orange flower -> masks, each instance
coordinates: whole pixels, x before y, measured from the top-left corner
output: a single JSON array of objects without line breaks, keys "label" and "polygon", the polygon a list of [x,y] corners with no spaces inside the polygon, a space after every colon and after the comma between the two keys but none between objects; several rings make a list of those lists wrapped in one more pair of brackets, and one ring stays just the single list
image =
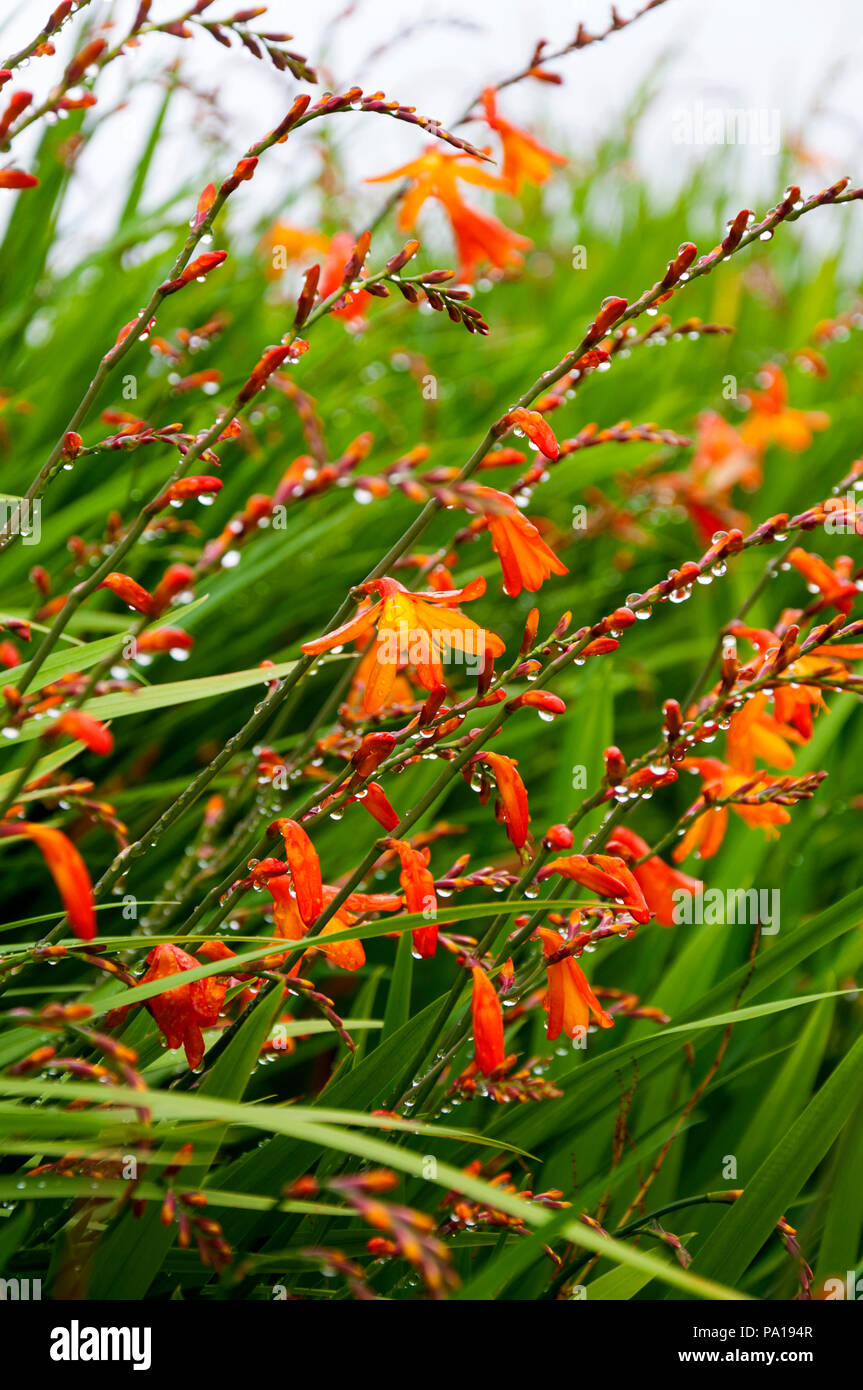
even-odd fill
[{"label": "orange flower", "polygon": [[762,368],[760,375],[765,387],[763,391],[748,390],[743,394],[749,405],[749,412],[740,430],[740,434],[745,444],[762,454],[769,444],[774,444],[793,452],[803,452],[811,446],[814,431],[824,430],[830,424],[830,417],[820,411],[801,411],[787,406],[788,390],[785,374],[772,362]]},{"label": "orange flower", "polygon": [[[755,790],[771,783],[770,773],[764,771],[756,773],[739,772],[717,758],[685,758],[679,765],[684,768],[694,768],[703,778],[703,792],[710,799],[730,797],[744,785],[751,786]],[[676,863],[682,862],[692,852],[701,860],[714,856],[722,843],[728,824],[728,806],[709,806],[693,823],[673,851],[672,857]],[[758,806],[732,805],[735,812],[751,826],[762,826],[768,839],[779,835],[776,826],[790,822],[790,815],[780,804],[766,803]]]},{"label": "orange flower", "polygon": [[508,837],[516,849],[520,850],[528,839],[529,813],[527,790],[517,769],[517,761],[501,754],[484,752],[478,756],[491,768],[498,791],[497,816],[506,826]]},{"label": "orange flower", "polygon": [[[693,895],[704,888],[701,882],[669,866],[658,856],[651,856],[639,864],[631,864],[631,870],[656,921],[665,928],[674,925],[674,891],[685,891]],[[620,826],[613,831],[607,846],[609,850],[629,860],[640,859],[650,851],[646,841],[626,827]]]},{"label": "orange flower", "polygon": [[261,250],[270,254],[270,265],[268,272],[270,278],[277,278],[289,263],[310,255],[325,255],[330,243],[324,234],[313,230],[298,228],[277,220],[262,239]]},{"label": "orange flower", "polygon": [[81,710],[69,710],[60,715],[54,727],[60,732],[66,733],[85,744],[90,751],[102,755],[108,755],[113,750],[113,738],[108,728],[96,718]]},{"label": "orange flower", "polygon": [[558,459],[560,452],[559,445],[553,430],[540,412],[522,407],[516,407],[503,417],[501,424],[509,428],[514,428],[523,432],[544,456],[552,460]]},{"label": "orange flower", "polygon": [[[204,1055],[202,1028],[213,1027],[217,1021],[228,985],[228,978],[226,974],[182,984],[146,1001],[147,1008],[155,1020],[169,1048],[183,1046],[189,1066],[194,1071],[200,1066]],[[174,944],[164,944],[155,947],[146,959],[149,968],[139,983],[146,984],[174,976],[196,967],[200,963]]]},{"label": "orange flower", "polygon": [[72,930],[79,939],[89,941],[96,937],[96,922],[91,881],[85,864],[77,849],[61,831],[45,825],[23,821],[15,821],[0,825],[0,837],[22,835],[32,840],[40,851],[59,891]]},{"label": "orange flower", "polygon": [[303,922],[309,926],[323,911],[323,895],[320,863],[312,842],[300,824],[294,820],[282,818],[274,823],[275,828],[283,835],[286,857],[290,868],[298,909]]},{"label": "orange flower", "polygon": [[519,194],[524,183],[540,185],[552,175],[552,165],[564,166],[567,162],[566,158],[541,143],[528,133],[514,126],[497,113],[495,89],[487,88],[482,95],[486,122],[500,137],[503,150],[503,176],[514,194]]},{"label": "orange flower", "polygon": [[854,565],[844,557],[840,557],[832,568],[821,557],[797,547],[789,553],[788,560],[804,577],[811,589],[821,594],[821,607],[834,606],[837,610],[848,614],[859,592],[849,575]]},{"label": "orange flower", "polygon": [[488,263],[500,269],[521,262],[520,250],[529,248],[533,243],[513,232],[495,218],[468,206],[462,200],[457,184],[464,182],[495,191],[508,191],[508,183],[497,178],[464,154],[445,154],[436,146],[430,146],[421,157],[386,174],[367,180],[373,183],[405,178],[411,180],[411,187],[402,202],[399,217],[399,227],[405,231],[414,228],[420,209],[429,198],[435,198],[443,204],[451,223],[461,262],[459,273],[462,279],[470,279],[477,266]]},{"label": "orange flower", "polygon": [[477,495],[489,505],[484,510],[494,550],[500,560],[504,578],[504,589],[508,596],[518,596],[523,588],[536,593],[543,583],[552,573],[560,575],[568,573],[567,567],[558,558],[542,538],[536,526],[522,514],[512,499],[494,489],[485,486],[477,488]]},{"label": "orange flower", "polygon": [[[401,907],[401,899],[395,894],[351,894],[324,927],[320,934],[310,941],[308,951],[319,950],[336,966],[349,971],[356,971],[365,963],[365,953],[361,941],[357,940],[328,945],[324,940],[327,935],[342,932],[356,925],[358,918],[354,913],[373,910],[392,911]],[[273,913],[277,937],[298,942],[306,935],[306,928],[287,880],[284,876],[275,876],[269,879],[267,886],[274,903]],[[328,906],[337,894],[337,888],[327,885],[323,887],[323,903]],[[278,968],[285,956],[266,957],[267,968]],[[296,973],[303,962],[299,962],[292,973]]]},{"label": "orange flower", "polygon": [[[602,1008],[580,967],[571,955],[547,964],[547,990],[542,1001],[547,1017],[547,1039],[552,1042],[562,1033],[571,1038],[584,1034],[591,1020],[603,1029],[612,1027],[614,1021]],[[563,948],[565,943],[558,932],[540,927],[537,931],[547,961]]]},{"label": "orange flower", "polygon": [[482,969],[475,966],[472,970],[473,983],[472,1002],[472,1018],[476,1065],[485,1076],[491,1075],[505,1060],[503,1019],[501,1006],[495,987]]},{"label": "orange flower", "polygon": [[[479,660],[488,652],[497,657],[505,651],[505,644],[496,634],[481,627],[455,610],[442,606],[449,602],[466,602],[485,592],[485,579],[479,578],[463,589],[421,593],[410,592],[396,580],[385,577],[361,586],[365,592],[377,592],[381,598],[342,626],[301,647],[304,653],[315,655],[351,640],[368,638],[377,626],[374,668],[369,669],[362,705],[366,713],[374,713],[386,703],[401,665],[407,663],[415,668],[418,681],[429,692],[444,685],[442,662],[443,654],[455,650]],[[442,605],[439,612],[431,605]]]},{"label": "orange flower", "polygon": [[370,781],[359,798],[364,808],[380,824],[387,830],[392,830],[398,826],[400,818],[379,783]]},{"label": "orange flower", "polygon": [[[320,298],[325,299],[343,283],[346,264],[354,248],[355,240],[349,232],[339,232],[331,239],[318,287]],[[354,323],[358,322],[366,312],[371,301],[370,296],[364,291],[347,292],[337,307],[331,311],[332,316]]]},{"label": "orange flower", "polygon": [[[401,866],[400,883],[404,891],[408,913],[418,913],[437,918],[437,902],[433,876],[427,867],[430,859],[430,849],[416,850],[407,841],[391,838],[387,841],[389,848],[397,853]],[[416,954],[423,959],[434,955],[437,947],[438,923],[434,919],[430,925],[412,929],[413,943]]]},{"label": "orange flower", "polygon": [[603,897],[619,900],[627,907],[636,922],[645,923],[650,919],[650,910],[638,882],[620,857],[600,854],[583,855],[579,854],[557,858],[539,872],[540,882],[555,872],[578,883]]},{"label": "orange flower", "polygon": [[759,692],[750,698],[743,707],[732,716],[726,738],[726,752],[729,764],[736,770],[748,773],[755,771],[755,758],[760,758],[775,768],[788,770],[794,766],[795,755],[790,743],[805,743],[805,737],[795,728],[765,713],[769,698],[765,692]]}]

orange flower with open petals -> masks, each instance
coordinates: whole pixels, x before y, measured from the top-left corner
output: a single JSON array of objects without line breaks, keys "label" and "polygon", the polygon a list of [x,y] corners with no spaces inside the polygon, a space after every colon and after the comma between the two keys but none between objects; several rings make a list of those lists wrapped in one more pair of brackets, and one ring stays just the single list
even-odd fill
[{"label": "orange flower with open petals", "polygon": [[665,928],[674,925],[675,892],[682,891],[694,895],[703,889],[703,883],[669,866],[658,855],[651,856],[640,863],[631,863],[649,854],[650,847],[646,841],[625,826],[617,826],[609,840],[606,848],[630,862],[631,871],[643,894],[649,908],[658,923]]},{"label": "orange flower with open petals", "polygon": [[524,589],[536,593],[551,574],[564,575],[568,570],[542,538],[537,528],[518,508],[512,498],[491,488],[482,486],[476,489],[480,501],[488,505],[484,509],[493,549],[500,559],[506,595],[516,597]]},{"label": "orange flower with open petals", "polygon": [[796,546],[788,555],[788,560],[804,577],[812,590],[821,594],[821,607],[834,606],[837,610],[848,614],[859,592],[855,583],[849,576],[855,565],[846,557],[840,557],[832,568],[821,557]]},{"label": "orange flower with open petals", "polygon": [[320,861],[311,841],[299,822],[286,818],[281,818],[274,823],[276,829],[283,835],[286,857],[290,868],[298,909],[303,922],[308,926],[318,917],[323,909],[323,896]]},{"label": "orange flower with open petals", "polygon": [[[398,855],[401,866],[400,883],[404,891],[408,913],[418,913],[437,918],[437,902],[433,876],[428,867],[430,852],[428,848],[417,850],[407,842],[392,837],[386,843]],[[437,950],[438,923],[433,919],[429,925],[413,929],[413,943],[416,954],[423,959],[433,956]]]},{"label": "orange flower with open petals", "polygon": [[348,640],[367,639],[377,627],[374,667],[370,666],[363,701],[365,713],[375,713],[387,702],[400,667],[408,665],[414,668],[419,683],[430,692],[444,686],[442,661],[445,654],[456,651],[479,661],[488,653],[499,657],[506,647],[498,635],[483,628],[445,604],[472,600],[485,592],[485,581],[481,577],[462,589],[420,593],[410,592],[394,579],[383,577],[361,587],[366,592],[377,592],[381,597],[342,626],[302,646],[303,653],[315,655],[341,645]]},{"label": "orange flower with open petals", "polygon": [[436,145],[430,147],[417,159],[386,174],[367,180],[370,184],[404,178],[411,180],[411,186],[402,202],[398,218],[400,229],[409,230],[415,226],[419,212],[428,199],[433,198],[442,203],[449,217],[459,252],[461,278],[470,279],[478,266],[489,263],[500,269],[521,263],[520,251],[533,245],[529,240],[513,232],[497,219],[462,202],[458,184],[463,182],[494,191],[509,191],[508,183],[491,174],[468,155],[443,153]]},{"label": "orange flower with open petals", "polygon": [[805,743],[805,737],[793,726],[784,724],[777,718],[767,714],[768,694],[760,692],[751,697],[742,708],[731,717],[726,739],[726,754],[730,765],[738,771],[749,773],[755,770],[755,759],[759,758],[776,768],[786,770],[794,767],[795,754],[791,744]]},{"label": "orange flower with open petals", "polygon": [[[146,1005],[162,1033],[169,1049],[183,1046],[190,1069],[195,1070],[201,1065],[204,1054],[203,1028],[213,1027],[217,1021],[228,985],[228,974],[223,974],[176,986],[146,1001]],[[162,944],[154,948],[147,957],[148,969],[139,983],[147,984],[174,976],[181,976],[186,971],[196,968],[200,963],[174,944]]]},{"label": "orange flower with open petals", "polygon": [[0,825],[0,837],[25,836],[36,844],[59,891],[71,929],[80,940],[89,941],[96,937],[96,921],[91,880],[84,861],[75,846],[61,831],[45,825],[23,821],[12,821]]},{"label": "orange flower with open petals", "polygon": [[761,453],[772,443],[793,452],[803,452],[811,446],[814,432],[825,430],[830,425],[830,417],[821,411],[804,411],[787,407],[788,389],[786,377],[779,367],[769,362],[761,369],[760,378],[765,384],[762,391],[748,390],[742,394],[749,404],[749,411],[739,432],[745,444]]},{"label": "orange flower with open petals", "polygon": [[535,934],[540,938],[547,963],[547,990],[542,1001],[547,1017],[547,1039],[552,1042],[562,1033],[571,1038],[584,1035],[591,1021],[604,1029],[612,1027],[614,1020],[603,1009],[580,967],[572,956],[568,955],[558,961],[550,960],[565,946],[564,939],[556,931],[540,927]]},{"label": "orange flower with open petals", "polygon": [[497,816],[506,825],[507,835],[514,847],[519,850],[524,846],[528,837],[530,820],[527,791],[517,768],[517,761],[506,756],[485,751],[478,757],[491,768],[498,791]]},{"label": "orange flower with open petals", "polygon": [[489,1076],[501,1066],[505,1059],[503,1018],[501,1005],[495,987],[484,971],[475,966],[472,970],[473,985],[472,1000],[472,1020],[476,1065],[483,1075]]},{"label": "orange flower with open petals", "polygon": [[[765,771],[755,773],[741,772],[716,758],[685,758],[679,766],[696,770],[703,777],[703,793],[710,800],[730,797],[744,785],[751,786],[754,791],[771,783],[772,777]],[[688,829],[673,851],[672,857],[676,863],[682,862],[691,853],[703,860],[713,857],[721,846],[728,824],[728,806],[708,806]],[[734,811],[750,826],[763,828],[768,839],[778,836],[777,826],[790,822],[790,815],[783,806],[773,803],[758,805],[733,805]]]},{"label": "orange flower with open petals", "polygon": [[551,176],[554,165],[563,166],[567,163],[566,158],[538,141],[533,136],[513,125],[498,114],[496,102],[496,91],[488,87],[481,96],[487,125],[499,135],[503,149],[503,176],[514,194],[520,194],[524,182],[539,186]]}]

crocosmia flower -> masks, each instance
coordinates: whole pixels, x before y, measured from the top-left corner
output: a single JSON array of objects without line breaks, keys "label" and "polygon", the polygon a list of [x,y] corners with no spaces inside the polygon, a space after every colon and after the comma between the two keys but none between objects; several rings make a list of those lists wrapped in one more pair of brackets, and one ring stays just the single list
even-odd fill
[{"label": "crocosmia flower", "polygon": [[544,541],[537,528],[519,509],[512,498],[491,488],[481,487],[476,490],[487,521],[493,549],[500,559],[506,594],[515,598],[524,589],[536,593],[551,574],[562,575],[568,573],[567,568]]},{"label": "crocosmia flower", "polygon": [[[405,841],[392,838],[387,843],[397,854],[401,864],[400,883],[404,891],[408,913],[421,913],[436,919],[437,901],[433,876],[428,867],[430,853],[428,849],[418,850]],[[415,951],[422,958],[433,956],[437,949],[438,923],[433,919],[429,925],[414,929],[412,934]]]},{"label": "crocosmia flower", "polygon": [[[179,985],[145,1002],[170,1048],[183,1046],[190,1069],[196,1070],[202,1062],[205,1050],[202,1029],[215,1026],[221,1010],[228,985],[228,977],[226,973]],[[149,968],[140,983],[145,984],[175,976],[182,976],[183,972],[196,968],[200,963],[174,944],[164,944],[155,947],[146,958]]]},{"label": "crocosmia flower", "polygon": [[552,1041],[562,1033],[571,1038],[583,1035],[591,1021],[603,1028],[612,1028],[614,1020],[603,1009],[580,967],[571,955],[563,956],[559,961],[553,958],[564,948],[565,942],[558,932],[540,927],[537,933],[540,939],[547,964],[547,990],[542,1002],[547,1015],[547,1040]]},{"label": "crocosmia flower", "polygon": [[58,888],[71,929],[80,940],[91,941],[96,935],[96,923],[91,880],[81,855],[73,844],[61,831],[45,825],[23,821],[13,821],[0,825],[0,837],[25,836],[36,844]]},{"label": "crocosmia flower", "polygon": [[517,850],[525,845],[529,831],[529,812],[527,791],[517,768],[517,761],[501,754],[482,752],[480,760],[488,765],[494,777],[498,793],[498,817],[506,826],[508,838]]},{"label": "crocosmia flower", "polygon": [[481,968],[475,966],[472,971],[473,982],[472,1003],[472,1018],[476,1065],[481,1072],[488,1077],[505,1061],[503,1019],[501,1005],[493,983]]},{"label": "crocosmia flower", "polygon": [[375,663],[369,670],[362,705],[367,713],[374,713],[385,704],[401,665],[408,664],[415,670],[418,681],[429,692],[444,686],[443,657],[454,651],[481,663],[487,653],[493,656],[502,655],[506,646],[498,635],[480,626],[446,604],[469,601],[485,593],[485,580],[480,578],[461,589],[414,593],[392,578],[382,577],[362,586],[365,591],[379,593],[379,599],[343,625],[302,646],[303,653],[316,655],[352,640],[367,640],[376,628]]},{"label": "crocosmia flower", "polygon": [[309,926],[323,911],[323,896],[320,863],[312,842],[300,824],[288,818],[283,818],[274,823],[284,839],[286,857],[290,868],[299,912],[303,922]]}]

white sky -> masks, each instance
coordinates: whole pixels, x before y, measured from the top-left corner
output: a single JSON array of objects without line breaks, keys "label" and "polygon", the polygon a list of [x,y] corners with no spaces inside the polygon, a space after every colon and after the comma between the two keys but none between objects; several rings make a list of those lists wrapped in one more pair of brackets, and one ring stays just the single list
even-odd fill
[{"label": "white sky", "polygon": [[[675,143],[675,123],[682,109],[709,117],[715,108],[756,108],[766,130],[778,119],[784,138],[802,131],[806,150],[824,162],[797,171],[806,191],[845,173],[863,181],[859,71],[863,36],[863,0],[707,0],[671,0],[630,28],[553,66],[566,78],[563,88],[528,82],[503,95],[503,112],[573,150],[585,150],[614,125],[638,86],[665,60],[659,93],[634,150],[638,163],[659,188],[669,185],[690,158],[710,157],[711,149]],[[292,32],[293,46],[319,68],[325,86],[340,88],[359,80],[368,91],[377,89],[447,123],[486,82],[505,77],[524,65],[538,36],[559,47],[574,34],[579,19],[591,30],[605,28],[611,6],[603,0],[441,0],[431,9],[390,0],[272,0],[260,27]],[[110,229],[152,115],[157,90],[148,82],[128,91],[129,76],[156,72],[179,53],[194,87],[211,95],[231,130],[232,157],[278,122],[298,88],[294,81],[239,51],[230,54],[203,34],[190,43],[156,35],[113,67],[103,87],[103,110],[129,100],[92,143],[82,164],[80,184],[70,208],[71,228],[84,245]],[[425,143],[421,132],[383,118],[356,115],[336,117],[330,125],[353,183],[413,157]],[[173,113],[155,181],[156,194],[166,197],[186,177],[221,178],[225,156],[207,161],[206,133],[217,119],[189,97],[181,99]],[[295,143],[273,152],[243,196],[246,209],[275,206],[285,190],[310,177],[318,166]],[[0,55],[5,56],[33,34],[53,0],[0,0]],[[755,179],[767,198],[777,191],[776,157],[755,143],[739,150],[749,185]],[[32,61],[18,83],[43,93],[58,59]],[[129,21],[137,0],[95,0],[90,13]],[[154,0],[152,18],[173,18],[186,7],[184,0]],[[206,16],[219,19],[244,5],[244,0],[217,0]],[[634,13],[641,0],[617,0],[622,15]],[[375,204],[385,189],[370,191]]]}]

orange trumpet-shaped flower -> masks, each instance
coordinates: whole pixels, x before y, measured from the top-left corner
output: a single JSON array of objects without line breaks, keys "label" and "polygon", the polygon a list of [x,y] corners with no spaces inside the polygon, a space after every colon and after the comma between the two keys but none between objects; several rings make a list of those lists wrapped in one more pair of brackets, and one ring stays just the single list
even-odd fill
[{"label": "orange trumpet-shaped flower", "polygon": [[[547,1017],[547,1039],[552,1042],[562,1033],[571,1038],[582,1035],[592,1021],[602,1028],[613,1027],[614,1020],[604,1010],[591,988],[583,971],[572,956],[567,956],[559,961],[547,963],[547,990],[542,1001]],[[547,961],[566,945],[558,932],[540,927],[537,932]]]},{"label": "orange trumpet-shaped flower", "polygon": [[[320,950],[335,966],[350,971],[356,971],[365,963],[365,954],[362,942],[358,940],[327,944],[326,936],[347,930],[357,924],[358,917],[355,913],[372,910],[393,911],[401,907],[401,899],[395,894],[351,894],[324,927],[320,934],[310,940],[308,950]],[[269,878],[267,886],[274,903],[273,913],[277,937],[298,942],[306,935],[306,926],[299,911],[298,904],[284,875]],[[323,889],[324,904],[328,907],[337,894],[337,888],[326,885]],[[285,957],[266,957],[268,968],[276,968]]]},{"label": "orange trumpet-shaped flower", "polygon": [[520,251],[531,247],[531,241],[513,232],[497,219],[462,202],[458,184],[464,182],[495,191],[509,191],[509,185],[463,154],[446,154],[431,145],[421,157],[388,173],[368,180],[373,183],[405,178],[411,180],[411,186],[401,204],[399,226],[404,230],[412,229],[425,202],[432,197],[442,203],[450,220],[460,256],[460,276],[468,280],[479,265],[489,263],[498,268],[504,268],[521,262]]},{"label": "orange trumpet-shaped flower", "polygon": [[[195,1071],[200,1065],[205,1052],[202,1029],[215,1026],[223,1004],[229,977],[225,974],[194,981],[190,984],[180,984],[146,1001],[146,1005],[163,1035],[169,1048],[183,1046],[190,1068]],[[147,957],[148,970],[139,983],[145,984],[175,976],[197,967],[200,963],[174,944],[164,944],[155,947]]]},{"label": "orange trumpet-shaped flower", "polygon": [[586,856],[578,854],[555,859],[539,872],[538,878],[543,880],[555,872],[578,883],[603,897],[616,899],[628,908],[634,920],[639,923],[646,923],[650,917],[650,911],[641,888],[630,870],[621,857],[599,854]]},{"label": "orange trumpet-shaped flower", "polygon": [[462,589],[422,593],[410,592],[394,579],[383,577],[361,587],[365,592],[378,592],[381,598],[342,626],[302,646],[303,652],[314,655],[340,646],[346,641],[367,639],[376,627],[375,664],[369,671],[362,705],[367,713],[374,713],[386,703],[401,664],[414,667],[419,683],[429,692],[444,685],[442,663],[443,655],[453,650],[475,658],[483,658],[486,652],[499,657],[506,647],[498,635],[483,628],[445,604],[468,601],[485,593],[485,581],[481,577]]},{"label": "orange trumpet-shaped flower", "polygon": [[[703,778],[703,792],[710,799],[727,798],[746,784],[755,790],[771,783],[771,775],[765,771],[753,773],[741,772],[716,758],[685,758],[679,765],[684,768],[694,768]],[[692,852],[701,860],[714,856],[722,843],[728,824],[728,806],[709,806],[697,818],[675,848],[672,857],[676,863],[682,862]],[[734,811],[750,826],[762,826],[768,839],[779,835],[776,826],[790,822],[790,815],[783,806],[773,803],[767,803],[760,805],[733,805]]]},{"label": "orange trumpet-shaped flower", "polygon": [[503,1016],[501,1005],[494,985],[481,968],[475,966],[472,970],[473,985],[472,1000],[472,1019],[476,1065],[485,1076],[491,1075],[505,1061]]},{"label": "orange trumpet-shaped flower", "polygon": [[523,260],[521,252],[530,248],[533,244],[529,239],[514,232],[497,218],[463,203],[456,203],[447,208],[459,255],[459,278],[472,281],[479,266],[490,265],[501,270],[520,267]]},{"label": "orange trumpet-shaped flower", "polygon": [[0,837],[23,835],[36,844],[57,887],[72,930],[79,939],[89,941],[96,937],[96,921],[91,880],[85,864],[78,850],[61,831],[45,825],[23,821],[0,824]]},{"label": "orange trumpet-shaped flower", "polygon": [[[704,888],[702,882],[683,873],[666,864],[659,856],[654,855],[639,863],[631,863],[631,870],[656,921],[665,928],[674,925],[675,891],[685,891],[694,895]],[[646,841],[626,827],[618,826],[608,841],[607,849],[627,860],[643,859],[650,847]]]},{"label": "orange trumpet-shaped flower", "polygon": [[739,432],[745,444],[759,452],[763,452],[771,442],[792,452],[803,452],[812,444],[813,432],[827,429],[831,418],[822,411],[803,411],[787,407],[788,389],[784,373],[774,363],[768,363],[761,370],[760,377],[766,383],[763,391],[748,390],[744,393],[750,409]]},{"label": "orange trumpet-shaped flower", "polygon": [[477,494],[484,509],[493,549],[500,559],[504,580],[504,589],[508,596],[516,597],[524,589],[536,593],[551,574],[565,575],[569,571],[542,538],[536,526],[520,512],[513,499],[493,489],[482,486],[477,489]]},{"label": "orange trumpet-shaped flower", "polygon": [[[398,856],[401,864],[400,883],[404,891],[408,913],[421,913],[434,919],[437,915],[437,902],[433,876],[428,867],[430,852],[428,848],[417,850],[407,842],[392,837],[387,843]],[[437,950],[438,924],[436,920],[432,920],[429,925],[413,929],[412,935],[415,952],[421,959],[433,956]]]},{"label": "orange trumpet-shaped flower", "polygon": [[491,768],[498,791],[497,816],[506,826],[508,837],[516,849],[522,849],[528,837],[530,820],[527,791],[517,768],[517,761],[501,754],[483,752],[479,758]]},{"label": "orange trumpet-shaped flower", "polygon": [[286,857],[290,868],[298,909],[303,922],[309,926],[323,911],[323,893],[320,863],[312,842],[300,824],[294,820],[282,818],[274,822],[275,828],[283,835]]},{"label": "orange trumpet-shaped flower", "polygon": [[499,135],[503,149],[503,176],[515,194],[519,194],[524,183],[540,185],[550,177],[553,165],[562,166],[566,164],[566,158],[541,143],[528,133],[516,127],[499,115],[497,111],[495,89],[489,88],[482,93],[482,101],[487,124]]},{"label": "orange trumpet-shaped flower", "polygon": [[854,569],[851,562],[843,563],[844,557],[840,557],[833,568],[817,555],[797,547],[788,554],[788,560],[804,577],[811,588],[821,594],[821,607],[831,606],[847,614],[850,610],[859,592],[848,571]]}]

